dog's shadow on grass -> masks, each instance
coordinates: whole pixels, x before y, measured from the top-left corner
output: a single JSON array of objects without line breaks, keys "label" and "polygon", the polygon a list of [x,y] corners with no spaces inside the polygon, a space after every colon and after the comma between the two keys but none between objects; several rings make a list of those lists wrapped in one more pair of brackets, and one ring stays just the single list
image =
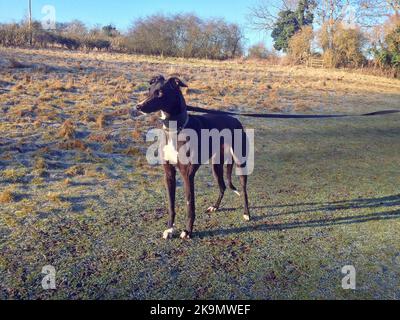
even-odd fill
[{"label": "dog's shadow on grass", "polygon": [[[340,225],[365,223],[371,221],[380,221],[396,219],[400,218],[400,209],[388,210],[394,207],[400,207],[400,194],[378,198],[370,198],[349,200],[321,203],[302,203],[285,205],[252,207],[253,210],[276,209],[283,209],[288,208],[288,211],[277,214],[268,214],[261,216],[252,216],[252,223],[243,227],[228,229],[218,229],[198,233],[201,238],[206,237],[223,236],[227,235],[251,232],[288,230],[291,229],[321,227],[326,227]],[[274,223],[271,218],[287,215],[300,215],[304,218],[304,214],[311,215],[302,221],[289,222],[279,223]],[[376,212],[353,215],[345,211],[354,209],[376,209]],[[313,219],[312,213],[325,213],[326,217],[318,219]],[[220,211],[224,212],[238,210],[225,208]],[[307,207],[305,210],[297,209],[300,207]]]}]

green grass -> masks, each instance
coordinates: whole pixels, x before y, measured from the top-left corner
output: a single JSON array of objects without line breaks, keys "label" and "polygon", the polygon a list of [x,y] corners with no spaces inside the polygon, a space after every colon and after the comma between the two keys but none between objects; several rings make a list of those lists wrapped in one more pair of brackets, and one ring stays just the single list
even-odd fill
[{"label": "green grass", "polygon": [[[175,239],[167,242],[161,239],[167,218],[164,207],[165,198],[160,167],[155,169],[156,177],[135,176],[130,180],[128,176],[121,189],[107,189],[108,203],[103,206],[94,201],[92,207],[79,214],[69,213],[52,214],[44,219],[33,216],[16,221],[20,228],[4,230],[5,234],[1,244],[2,298],[46,298],[57,299],[74,298],[103,299],[107,298],[162,299],[328,299],[366,298],[391,299],[399,298],[400,222],[399,167],[400,163],[399,116],[386,116],[377,118],[358,118],[335,120],[269,120],[247,121],[247,126],[256,128],[256,170],[250,180],[249,190],[252,204],[253,221],[249,223],[242,221],[241,201],[232,194],[226,196],[223,211],[213,214],[202,214],[216,195],[215,188],[206,188],[212,180],[208,168],[202,168],[197,180],[197,199],[198,217],[194,240],[186,242]],[[40,286],[42,266],[49,264],[56,266],[58,290],[45,293]],[[341,290],[341,267],[351,264],[357,268],[357,291]],[[181,188],[179,188],[178,215],[178,228],[184,225],[185,215]]]}]

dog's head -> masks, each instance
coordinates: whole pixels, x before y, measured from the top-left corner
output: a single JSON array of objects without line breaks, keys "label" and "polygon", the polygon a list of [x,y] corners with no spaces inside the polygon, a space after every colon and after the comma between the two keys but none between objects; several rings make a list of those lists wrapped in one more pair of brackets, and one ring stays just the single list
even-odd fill
[{"label": "dog's head", "polygon": [[160,111],[164,112],[165,114],[173,116],[178,115],[183,112],[182,107],[182,99],[183,99],[180,87],[188,87],[179,78],[173,77],[167,80],[161,75],[151,79],[150,86],[147,98],[141,102],[137,106],[137,110],[146,114],[154,113]]}]

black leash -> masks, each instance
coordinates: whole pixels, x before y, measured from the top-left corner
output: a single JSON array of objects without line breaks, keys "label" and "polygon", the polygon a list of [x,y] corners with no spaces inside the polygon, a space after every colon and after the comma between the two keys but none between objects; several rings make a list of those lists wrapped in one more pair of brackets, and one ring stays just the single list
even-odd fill
[{"label": "black leash", "polygon": [[334,118],[357,117],[366,117],[386,115],[391,114],[400,113],[400,110],[387,110],[370,113],[357,115],[350,115],[352,114],[346,115],[296,115],[274,114],[268,114],[246,113],[240,113],[225,111],[204,109],[199,107],[187,106],[187,110],[192,112],[201,113],[221,115],[242,116],[246,117],[259,118],[284,119],[313,119]]}]

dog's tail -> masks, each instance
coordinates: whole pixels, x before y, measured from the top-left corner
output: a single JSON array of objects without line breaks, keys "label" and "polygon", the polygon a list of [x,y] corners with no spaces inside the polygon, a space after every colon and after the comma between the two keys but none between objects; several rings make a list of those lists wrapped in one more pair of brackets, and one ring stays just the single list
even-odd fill
[{"label": "dog's tail", "polygon": [[232,178],[233,172],[234,164],[227,164],[227,174],[228,186],[233,192],[239,196],[240,196],[240,194],[236,187],[234,186],[232,182]]}]

